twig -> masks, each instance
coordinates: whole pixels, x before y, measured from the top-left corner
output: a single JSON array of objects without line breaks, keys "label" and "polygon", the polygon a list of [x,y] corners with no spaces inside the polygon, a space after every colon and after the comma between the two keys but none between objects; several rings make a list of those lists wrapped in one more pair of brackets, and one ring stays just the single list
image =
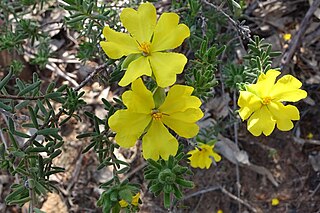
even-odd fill
[{"label": "twig", "polygon": [[195,196],[201,195],[205,193],[212,192],[210,191],[215,191],[221,189],[221,187],[217,185],[216,186],[212,186],[206,189],[201,190],[191,194],[184,197],[183,197],[181,201],[184,200],[186,200]]},{"label": "twig", "polygon": [[[320,0],[314,0],[312,4],[308,10],[305,16],[300,25],[300,29],[299,30],[290,43],[289,47],[285,53],[284,53],[282,58],[281,61],[281,68],[284,69],[286,66],[290,61],[294,53],[301,41],[301,38],[304,34],[310,22],[311,17],[319,6],[320,4]],[[284,74],[285,74],[289,71],[285,70],[283,70],[283,75]]]},{"label": "twig", "polygon": [[75,87],[75,91],[78,91],[88,83],[94,76],[102,71],[109,65],[114,62],[108,61],[108,62],[99,66],[91,73],[77,86]]},{"label": "twig", "polygon": [[186,200],[195,196],[201,195],[205,193],[211,192],[212,191],[221,190],[221,192],[227,195],[231,198],[235,200],[249,208],[252,212],[257,213],[258,211],[258,210],[245,201],[241,199],[229,192],[223,187],[219,185],[215,185],[217,186],[212,186],[207,189],[204,189],[191,194],[186,196],[181,200],[179,201]]},{"label": "twig", "polygon": [[71,180],[66,189],[67,195],[70,195],[70,191],[72,187],[73,187],[77,180],[78,180],[81,169],[83,158],[84,155],[80,154],[82,153],[80,152],[79,151],[78,156],[79,157],[76,163],[75,168],[72,174]]},{"label": "twig", "polygon": [[128,179],[133,175],[135,174],[146,166],[147,164],[148,163],[144,162],[130,172],[125,176],[122,178],[121,177],[122,181]]},{"label": "twig", "polygon": [[[241,192],[240,175],[239,168],[239,164],[236,164],[236,178],[237,192],[238,198],[240,198]],[[238,145],[239,147],[238,142],[238,123],[237,119],[234,123],[234,139],[237,147]],[[236,111],[237,105],[237,96],[236,91],[234,91],[233,96],[233,110]],[[238,206],[238,212],[241,212],[241,206],[239,201]]]},{"label": "twig", "polygon": [[66,79],[67,80],[76,87],[80,86],[79,85],[76,81],[67,75],[54,63],[50,63],[46,65],[46,68],[50,70],[55,72],[56,73],[60,76]]},{"label": "twig", "polygon": [[203,3],[211,7],[212,7],[219,12],[225,16],[231,23],[240,35],[245,38],[249,40],[251,40],[250,32],[251,34],[251,32],[248,26],[244,25],[241,23],[236,21],[232,18],[219,7],[205,0],[201,0]]},{"label": "twig", "polygon": [[310,197],[313,197],[320,188],[320,182],[315,189],[311,194]]},{"label": "twig", "polygon": [[226,190],[225,188],[221,187],[220,188],[220,189],[223,193],[227,195],[231,198],[235,200],[249,208],[252,212],[257,213],[258,211],[257,209],[252,206],[248,203],[234,195]]}]

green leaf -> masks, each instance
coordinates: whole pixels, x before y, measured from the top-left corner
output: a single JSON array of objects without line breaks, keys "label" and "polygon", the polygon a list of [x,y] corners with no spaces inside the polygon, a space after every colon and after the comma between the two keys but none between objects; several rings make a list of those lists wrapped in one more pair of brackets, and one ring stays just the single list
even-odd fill
[{"label": "green leaf", "polygon": [[16,157],[21,158],[25,157],[26,155],[24,152],[20,151],[12,151],[11,154]]},{"label": "green leaf", "polygon": [[29,200],[30,202],[30,198],[28,195],[27,197],[15,200],[13,200],[9,202],[8,201],[8,205],[22,205],[28,202]]},{"label": "green leaf", "polygon": [[7,84],[13,75],[13,72],[10,70],[8,74],[0,81],[0,90]]},{"label": "green leaf", "polygon": [[122,190],[120,190],[119,193],[120,199],[122,199],[128,202],[129,203],[133,202],[132,201],[132,194],[130,190],[126,189]]},{"label": "green leaf", "polygon": [[42,185],[43,184],[37,181],[35,181],[35,189],[37,189],[41,194],[46,195],[47,193],[47,189]]},{"label": "green leaf", "polygon": [[170,193],[164,193],[164,207],[167,209],[169,209],[171,205]]},{"label": "green leaf", "polygon": [[27,171],[19,167],[15,169],[15,173],[16,172],[22,175],[22,176],[26,176],[26,177],[30,175]]},{"label": "green leaf", "polygon": [[23,101],[15,106],[16,109],[19,110],[20,110],[30,104],[31,101],[30,100],[26,100],[24,101]]},{"label": "green leaf", "polygon": [[47,94],[44,96],[47,100],[48,99],[58,98],[62,96],[62,92],[55,92]]},{"label": "green leaf", "polygon": [[97,141],[94,141],[88,145],[82,152],[82,154],[86,153],[87,152],[93,147],[95,146],[96,142]]},{"label": "green leaf", "polygon": [[116,172],[117,174],[121,174],[125,173],[130,170],[130,167],[125,167],[121,169]]},{"label": "green leaf", "polygon": [[52,159],[56,157],[62,153],[63,152],[59,149],[57,150],[48,157],[51,159]]},{"label": "green leaf", "polygon": [[47,128],[39,130],[37,132],[38,135],[50,135],[57,134],[59,130],[59,128]]},{"label": "green leaf", "polygon": [[141,54],[131,54],[127,56],[121,65],[121,70],[126,70],[130,63],[135,60],[142,56]]},{"label": "green leaf", "polygon": [[9,194],[5,199],[5,200],[7,203],[12,200],[16,197],[20,195],[20,194],[24,194],[22,193],[28,190],[22,185],[20,184],[16,186],[15,185],[14,191]]},{"label": "green leaf", "polygon": [[36,129],[40,128],[39,127],[38,121],[37,120],[36,115],[32,107],[30,106],[28,106],[29,113],[32,121]]},{"label": "green leaf", "polygon": [[48,152],[48,149],[45,147],[28,147],[25,151],[26,153],[39,152]]},{"label": "green leaf", "polygon": [[27,134],[17,131],[16,130],[13,134],[23,138],[30,138],[31,136]]},{"label": "green leaf", "polygon": [[191,181],[186,180],[182,178],[177,177],[175,181],[177,184],[187,188],[193,188],[194,186],[193,182]]},{"label": "green leaf", "polygon": [[12,108],[9,106],[0,101],[0,108],[4,109],[6,111],[12,111]]},{"label": "green leaf", "polygon": [[40,86],[41,82],[42,81],[37,81],[39,82],[36,82],[26,87],[18,93],[18,96],[22,96],[28,93],[29,92],[30,92],[36,88]]},{"label": "green leaf", "polygon": [[41,210],[37,208],[33,208],[34,213],[47,213],[43,211],[41,211]]}]

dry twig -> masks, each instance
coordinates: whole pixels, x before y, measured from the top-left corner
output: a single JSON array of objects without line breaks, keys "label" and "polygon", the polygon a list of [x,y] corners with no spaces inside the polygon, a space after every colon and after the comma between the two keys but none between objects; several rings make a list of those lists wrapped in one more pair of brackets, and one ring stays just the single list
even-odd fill
[{"label": "dry twig", "polygon": [[290,43],[289,47],[285,53],[283,55],[281,62],[281,67],[283,70],[283,74],[289,73],[288,72],[288,70],[283,68],[287,67],[286,66],[290,61],[294,53],[298,47],[301,41],[301,39],[305,32],[310,22],[311,17],[319,6],[320,4],[320,0],[315,0],[310,7],[300,25],[300,29],[299,30],[293,38],[291,42]]}]

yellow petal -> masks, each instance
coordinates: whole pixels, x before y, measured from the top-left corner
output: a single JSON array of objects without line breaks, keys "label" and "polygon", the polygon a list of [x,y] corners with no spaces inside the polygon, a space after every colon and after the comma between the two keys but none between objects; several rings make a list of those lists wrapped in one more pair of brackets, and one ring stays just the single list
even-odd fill
[{"label": "yellow petal", "polygon": [[179,24],[179,17],[177,14],[173,13],[163,13],[160,17],[157,24],[155,28],[151,49],[152,52],[157,51],[161,51],[171,49],[173,49],[181,45],[184,40],[188,37],[190,36],[190,32],[189,28],[185,25],[183,24]]},{"label": "yellow petal", "polygon": [[278,75],[280,75],[280,72],[275,70],[269,70],[265,73],[267,74],[261,73],[256,84],[252,84],[247,86],[247,90],[255,94],[259,97],[262,97],[269,96],[270,91],[272,88]]},{"label": "yellow petal", "polygon": [[152,72],[149,62],[147,57],[141,56],[141,57],[133,61],[129,64],[128,68],[125,73],[122,79],[120,80],[119,85],[123,87],[126,86],[137,79],[138,78],[143,75],[151,76]]},{"label": "yellow petal", "polygon": [[183,112],[179,112],[168,115],[164,115],[162,118],[162,122],[177,133],[179,135],[186,138],[191,138],[197,135],[199,131],[199,127],[198,126],[195,122],[204,116],[200,109],[191,108],[189,109],[188,109]]},{"label": "yellow petal", "polygon": [[248,91],[240,91],[240,95],[238,101],[238,105],[240,106],[239,113],[239,114],[242,119],[242,120],[246,120],[252,113],[261,107],[262,103],[261,104],[261,99],[254,94]]},{"label": "yellow petal", "polygon": [[127,110],[118,110],[109,118],[108,123],[111,129],[117,133],[115,137],[116,142],[121,146],[126,148],[131,147],[135,144],[137,140],[142,134],[150,122],[152,118],[149,114],[146,114],[131,112]]},{"label": "yellow petal", "polygon": [[138,47],[139,47],[138,43],[129,35],[124,33],[117,32],[111,29],[109,28],[111,27],[105,26],[103,30],[103,34],[107,40],[108,41],[101,41],[100,44],[105,53],[107,54],[109,58],[116,59],[123,57],[121,56],[126,56],[133,53],[139,53],[141,52]]},{"label": "yellow petal", "polygon": [[139,6],[138,11],[135,10],[131,8],[124,8],[120,16],[120,19],[123,25],[135,39],[137,39],[139,43],[145,42],[148,41],[150,42],[156,23],[157,16],[156,15],[156,10],[154,6],[150,3],[144,3]]},{"label": "yellow petal", "polygon": [[220,162],[221,160],[221,156],[215,152],[214,151],[209,155],[212,156],[214,158],[215,162]]},{"label": "yellow petal", "polygon": [[277,125],[278,126],[276,127],[282,131],[287,131],[293,128],[294,125],[293,124],[291,120],[299,120],[300,118],[299,111],[296,107],[292,105],[288,105],[284,106],[282,103],[278,102],[271,102],[268,106],[269,109],[273,117],[276,121]]},{"label": "yellow petal", "polygon": [[171,154],[172,155],[175,156],[177,152],[178,148],[178,143],[176,139],[176,138],[171,135],[166,127],[159,121],[153,120],[151,125],[148,131],[144,137],[143,136],[142,143],[143,155],[145,159],[149,159],[150,158],[154,160],[158,160],[161,155],[162,159],[167,160]]},{"label": "yellow petal", "polygon": [[187,63],[187,59],[183,54],[175,53],[170,53],[156,52],[147,57],[151,60],[150,61],[151,67],[157,83],[159,87],[165,87],[170,86],[175,83],[176,79],[176,74],[180,74],[183,70],[186,63]]},{"label": "yellow petal", "polygon": [[119,201],[119,205],[123,208],[127,207],[129,205],[126,201],[122,199],[122,200]]},{"label": "yellow petal", "polygon": [[155,107],[153,99],[153,95],[145,86],[141,78],[139,78],[133,82],[131,88],[132,86],[132,91],[127,91],[122,95],[122,99],[124,104],[128,109],[129,111],[148,114],[152,112],[150,111]]},{"label": "yellow petal", "polygon": [[140,193],[139,191],[135,196],[133,196],[131,204],[135,206],[138,206],[139,203]]},{"label": "yellow petal", "polygon": [[267,136],[271,134],[274,129],[276,121],[273,119],[271,114],[266,106],[262,106],[260,110],[255,111],[249,119],[247,123],[247,128],[254,136],[258,136],[262,133]]},{"label": "yellow petal", "polygon": [[286,101],[295,102],[307,97],[307,92],[303,90],[299,89],[302,85],[302,83],[296,78],[291,75],[285,75],[277,81],[277,83],[273,86],[271,91],[270,92],[270,96],[276,101]]},{"label": "yellow petal", "polygon": [[189,108],[198,108],[202,105],[200,99],[195,96],[191,96],[192,93],[194,89],[193,87],[182,85],[175,85],[170,88],[170,89],[164,102],[159,108],[160,111],[167,114],[171,114],[177,112],[182,112]]},{"label": "yellow petal", "polygon": [[[209,169],[212,163],[212,161],[210,157],[210,149],[212,150],[211,146],[203,144],[203,145],[200,146],[201,150],[200,150],[197,148],[195,148],[195,150],[190,151],[187,153],[192,155],[191,156],[190,158],[189,156],[190,164],[193,168],[198,168],[198,167],[202,169],[205,168]],[[207,148],[208,147],[210,148]]]}]

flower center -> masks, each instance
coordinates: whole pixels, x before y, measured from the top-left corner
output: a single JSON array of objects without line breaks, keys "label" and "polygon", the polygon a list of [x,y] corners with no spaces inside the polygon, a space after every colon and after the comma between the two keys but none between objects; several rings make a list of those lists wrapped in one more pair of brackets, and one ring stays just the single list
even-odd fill
[{"label": "flower center", "polygon": [[268,96],[266,98],[265,96],[262,100],[262,103],[265,105],[269,104],[271,102],[272,98]]},{"label": "flower center", "polygon": [[151,115],[153,118],[154,119],[158,121],[161,120],[161,119],[163,115],[162,113],[157,110],[152,110]]},{"label": "flower center", "polygon": [[139,46],[139,50],[141,50],[143,55],[146,56],[150,54],[150,46],[151,46],[150,42],[142,42]]}]

